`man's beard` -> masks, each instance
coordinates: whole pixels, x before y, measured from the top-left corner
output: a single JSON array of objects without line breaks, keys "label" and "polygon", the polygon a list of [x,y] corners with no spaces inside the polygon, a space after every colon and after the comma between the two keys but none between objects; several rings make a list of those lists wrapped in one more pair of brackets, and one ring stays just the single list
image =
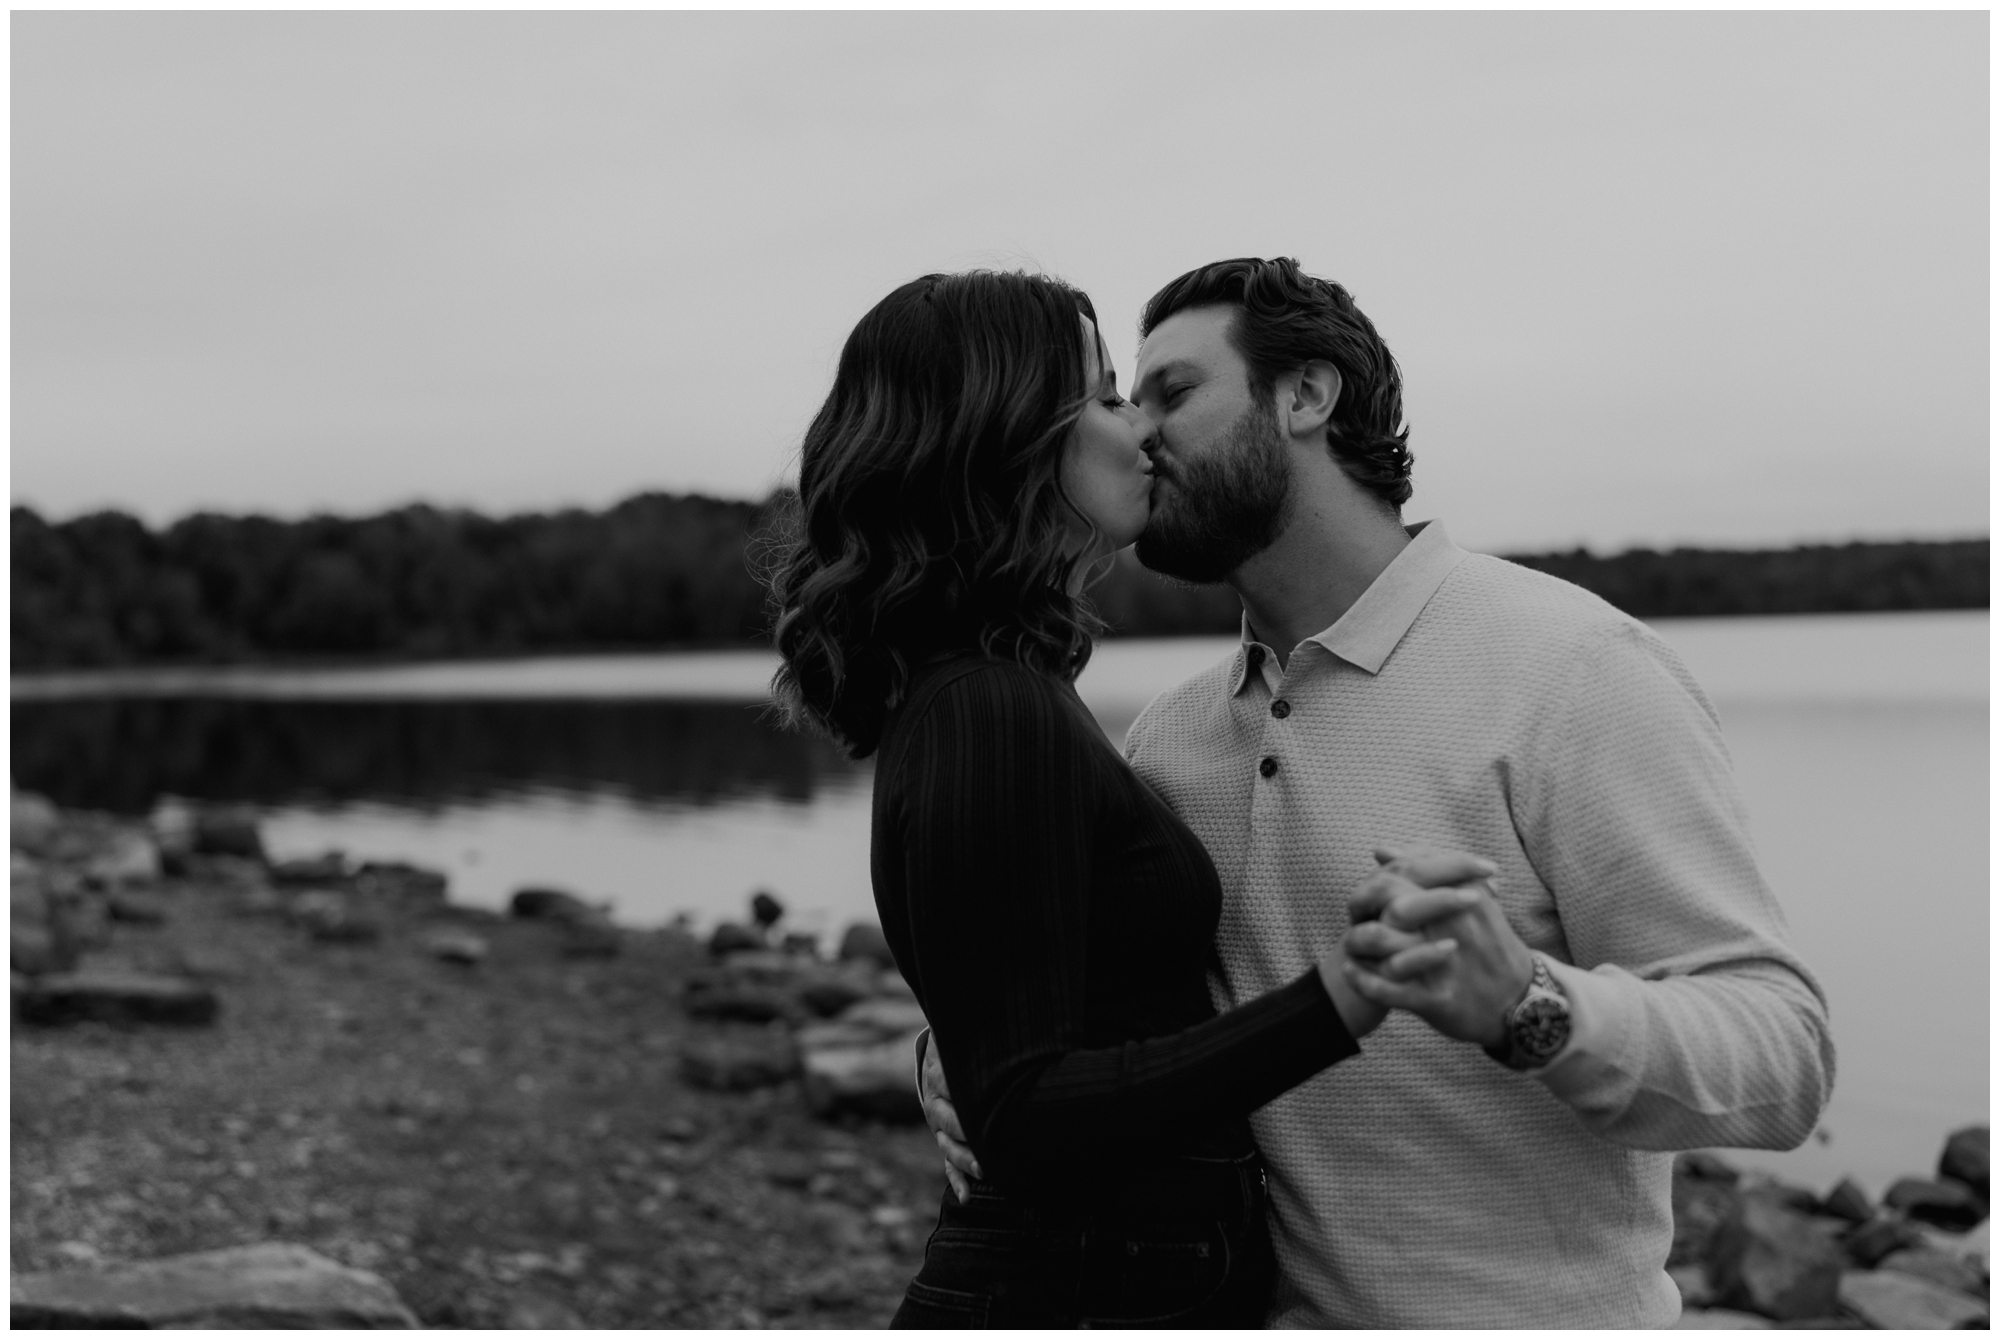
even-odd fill
[{"label": "man's beard", "polygon": [[1192,583],[1217,583],[1279,538],[1288,516],[1292,476],[1291,462],[1272,407],[1259,396],[1216,443],[1195,457],[1155,462],[1156,476],[1170,470],[1164,504],[1162,487],[1156,483],[1153,510],[1135,549],[1138,559],[1149,569]]}]

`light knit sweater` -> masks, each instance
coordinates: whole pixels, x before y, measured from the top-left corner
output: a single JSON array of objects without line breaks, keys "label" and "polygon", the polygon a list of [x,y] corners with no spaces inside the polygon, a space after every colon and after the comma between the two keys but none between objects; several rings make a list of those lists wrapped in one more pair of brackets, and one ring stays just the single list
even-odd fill
[{"label": "light knit sweater", "polygon": [[1760,874],[1716,715],[1701,689],[1658,635],[1578,587],[1507,562],[1459,550],[1429,522],[1338,623],[1293,651],[1282,674],[1272,653],[1244,649],[1152,702],[1127,735],[1129,760],[1206,843],[1224,883],[1217,1004],[1249,1000],[1295,979],[1347,931],[1346,896],[1374,867],[1375,845],[1439,846],[1497,861],[1496,895],[1516,933],[1547,959],[1573,1005],[1572,1043],[1541,1072],[1517,1074],[1408,1014],[1393,1013],[1353,1058],[1260,1108],[1251,1123],[1270,1168],[1273,1234],[1282,1271],[1273,1325],[1372,1327],[1641,1327],[1673,1324],[1681,1304],[1664,1267],[1672,1237],[1669,1151],[1708,1146],[1794,1147],[1810,1133],[1830,1092],[1835,1062],[1822,992],[1788,944],[1782,911]]}]

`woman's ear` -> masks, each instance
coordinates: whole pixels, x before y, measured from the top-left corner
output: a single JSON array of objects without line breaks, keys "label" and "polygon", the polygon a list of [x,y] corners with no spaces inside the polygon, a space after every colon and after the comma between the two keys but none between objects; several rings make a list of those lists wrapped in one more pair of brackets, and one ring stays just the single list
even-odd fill
[{"label": "woman's ear", "polygon": [[1339,371],[1329,360],[1311,360],[1283,383],[1287,393],[1281,397],[1280,407],[1285,416],[1284,426],[1292,437],[1314,437],[1325,430],[1344,386]]}]

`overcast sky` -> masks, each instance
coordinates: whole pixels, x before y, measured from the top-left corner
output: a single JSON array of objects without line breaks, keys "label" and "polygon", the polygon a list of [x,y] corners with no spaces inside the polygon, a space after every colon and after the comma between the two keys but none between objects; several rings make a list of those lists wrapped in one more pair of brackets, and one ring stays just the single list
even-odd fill
[{"label": "overcast sky", "polygon": [[13,497],[57,517],[113,505],[160,522],[200,509],[357,513],[418,500],[496,512],[608,503],[645,488],[755,497],[783,480],[851,324],[896,283],[934,269],[1029,263],[1087,288],[1128,379],[1142,301],[1172,276],[1211,258],[1285,253],[1350,287],[1403,363],[1417,465],[1411,518],[1442,516],[1461,543],[1492,549],[1974,535],[1988,532],[1987,16],[1982,13],[564,14],[18,13],[12,17]]}]

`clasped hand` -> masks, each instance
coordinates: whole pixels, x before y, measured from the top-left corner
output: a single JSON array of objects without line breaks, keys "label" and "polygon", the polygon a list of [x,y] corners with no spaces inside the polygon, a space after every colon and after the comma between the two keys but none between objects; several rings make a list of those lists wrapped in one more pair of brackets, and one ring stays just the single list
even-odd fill
[{"label": "clasped hand", "polygon": [[[1350,928],[1339,947],[1323,962],[1321,976],[1345,1025],[1357,1039],[1372,1031],[1393,1007],[1409,1010],[1448,1036],[1490,1047],[1505,1041],[1504,1014],[1525,995],[1534,968],[1530,952],[1506,921],[1487,883],[1497,870],[1491,862],[1461,853],[1383,849],[1374,852],[1381,867],[1361,882],[1349,898]],[[919,1067],[924,1116],[944,1155],[947,1180],[962,1201],[969,1193],[968,1178],[984,1177],[953,1104],[934,1036]]]}]

